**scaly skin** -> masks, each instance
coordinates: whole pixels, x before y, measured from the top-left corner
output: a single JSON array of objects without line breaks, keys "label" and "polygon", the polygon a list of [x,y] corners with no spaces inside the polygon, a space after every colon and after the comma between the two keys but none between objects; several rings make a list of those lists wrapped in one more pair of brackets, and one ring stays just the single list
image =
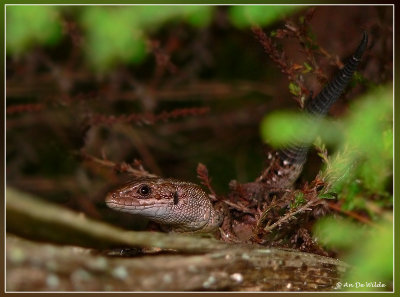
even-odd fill
[{"label": "scaly skin", "polygon": [[[217,207],[213,205],[207,194],[196,184],[172,179],[158,178],[142,178],[136,179],[108,194],[106,202],[109,207],[116,210],[140,215],[163,225],[169,225],[174,231],[183,232],[211,232],[217,230],[224,220],[224,212]],[[267,193],[289,188],[299,176],[305,163],[309,146],[298,143],[271,154],[271,164],[255,182],[241,185],[242,189],[246,190],[253,199],[264,198]],[[305,109],[308,114],[315,116],[323,116],[340,96],[349,82],[357,67],[368,42],[367,34],[364,33],[362,41],[353,55],[330,83],[326,85],[319,95],[308,103]]]},{"label": "scaly skin", "polygon": [[217,229],[221,225],[223,218],[222,214],[214,208],[208,196],[198,185],[191,183],[173,179],[155,178],[143,178],[136,179],[110,193],[106,198],[106,203],[109,207],[117,210],[134,214],[138,214],[158,223],[171,226],[174,231],[183,232],[211,232]]}]

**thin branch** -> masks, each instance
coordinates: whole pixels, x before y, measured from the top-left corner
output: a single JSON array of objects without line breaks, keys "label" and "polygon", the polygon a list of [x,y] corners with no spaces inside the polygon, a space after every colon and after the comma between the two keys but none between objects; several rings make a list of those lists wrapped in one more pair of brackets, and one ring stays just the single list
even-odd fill
[{"label": "thin branch", "polygon": [[91,124],[94,125],[102,124],[111,125],[117,123],[135,123],[139,125],[144,124],[153,124],[160,121],[166,121],[172,118],[175,118],[187,116],[194,116],[203,115],[209,112],[210,109],[207,107],[201,107],[197,108],[185,108],[177,109],[170,111],[164,111],[158,114],[148,113],[136,113],[126,114],[118,116],[111,115],[109,116],[101,114],[94,114],[91,120]]},{"label": "thin branch", "polygon": [[117,171],[122,172],[126,172],[130,173],[136,177],[157,177],[157,175],[152,174],[145,170],[140,163],[136,159],[134,163],[134,165],[139,168],[137,168],[137,169],[125,162],[120,163],[120,164],[104,159],[100,159],[88,154],[84,152],[80,152],[80,156],[84,159],[101,165],[102,166],[112,168]]},{"label": "thin branch", "polygon": [[313,205],[316,202],[320,202],[316,199],[312,199],[307,202],[307,203],[300,207],[295,210],[296,211],[291,211],[285,215],[281,217],[280,217],[278,221],[264,228],[264,231],[269,232],[285,222],[288,221],[294,216],[299,213],[304,211],[311,210],[309,207]]}]

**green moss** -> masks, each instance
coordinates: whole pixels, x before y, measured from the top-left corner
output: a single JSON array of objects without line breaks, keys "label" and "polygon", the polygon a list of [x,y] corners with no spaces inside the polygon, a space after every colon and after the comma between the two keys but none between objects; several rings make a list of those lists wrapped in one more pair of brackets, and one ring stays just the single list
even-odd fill
[{"label": "green moss", "polygon": [[304,197],[304,194],[301,192],[300,192],[296,194],[293,204],[292,202],[290,206],[292,208],[296,208],[304,204],[306,201]]}]

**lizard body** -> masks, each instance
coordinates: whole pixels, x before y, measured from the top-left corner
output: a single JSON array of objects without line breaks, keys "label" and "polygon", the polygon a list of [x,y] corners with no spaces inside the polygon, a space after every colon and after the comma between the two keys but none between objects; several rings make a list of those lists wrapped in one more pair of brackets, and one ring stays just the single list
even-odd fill
[{"label": "lizard body", "polygon": [[[116,210],[140,215],[158,223],[171,226],[172,230],[180,232],[212,232],[221,226],[225,215],[221,208],[213,205],[207,194],[196,184],[173,179],[159,178],[139,178],[132,181],[108,194],[106,198],[106,205]],[[307,157],[309,144],[296,143],[286,148],[278,151],[270,156],[271,164],[255,182],[242,185],[255,197],[261,192],[275,191],[277,189],[285,189],[290,188],[300,174]],[[313,116],[322,116],[326,114],[332,105],[340,96],[351,79],[367,46],[368,37],[365,31],[363,37],[356,51],[334,78],[315,98],[309,101],[305,108],[306,112]]]}]

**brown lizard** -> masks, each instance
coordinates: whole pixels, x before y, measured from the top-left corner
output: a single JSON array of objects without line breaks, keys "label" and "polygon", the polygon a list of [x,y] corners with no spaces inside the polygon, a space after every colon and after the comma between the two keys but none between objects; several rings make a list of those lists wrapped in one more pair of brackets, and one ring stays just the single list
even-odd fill
[{"label": "brown lizard", "polygon": [[[105,201],[109,207],[116,210],[140,215],[161,224],[170,226],[172,230],[179,232],[211,232],[217,230],[222,223],[225,215],[220,206],[214,205],[206,193],[197,184],[172,179],[158,178],[144,178],[136,179],[108,194]],[[268,190],[283,189],[290,187],[298,177],[306,160],[309,145],[301,144],[295,144],[275,153],[270,167],[253,183],[244,184],[251,188],[251,184],[257,183]],[[355,52],[331,82],[327,84],[321,92],[313,99],[309,101],[305,108],[306,112],[314,116],[322,116],[326,114],[332,105],[340,96],[351,79],[359,63],[368,43],[368,37],[365,31],[363,37]]]},{"label": "brown lizard", "polygon": [[117,210],[134,214],[138,214],[158,223],[171,226],[174,231],[181,232],[211,232],[220,226],[223,220],[223,214],[214,207],[207,194],[196,184],[174,179],[158,178],[141,178],[132,180],[132,181],[108,194],[106,198],[106,202],[109,207]]}]

